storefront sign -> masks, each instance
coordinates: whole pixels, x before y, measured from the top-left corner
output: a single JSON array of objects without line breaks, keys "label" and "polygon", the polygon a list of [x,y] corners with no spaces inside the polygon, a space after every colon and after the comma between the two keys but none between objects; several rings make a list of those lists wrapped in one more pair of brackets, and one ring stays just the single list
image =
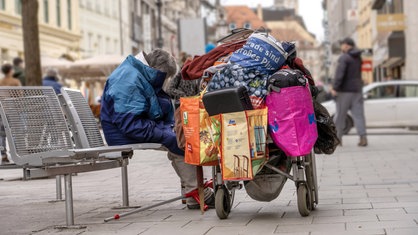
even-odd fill
[{"label": "storefront sign", "polygon": [[380,14],[382,15],[377,15],[377,20],[376,24],[378,32],[379,31],[401,31],[405,29],[405,18],[404,14]]},{"label": "storefront sign", "polygon": [[363,60],[362,65],[362,71],[365,72],[369,72],[373,70],[372,61],[373,60]]}]

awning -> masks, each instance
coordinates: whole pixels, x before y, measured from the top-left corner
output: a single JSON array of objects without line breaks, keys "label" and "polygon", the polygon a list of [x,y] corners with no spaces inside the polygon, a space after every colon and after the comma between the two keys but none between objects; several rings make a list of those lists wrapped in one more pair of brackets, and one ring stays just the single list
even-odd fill
[{"label": "awning", "polygon": [[107,76],[109,76],[116,67],[126,59],[126,57],[118,55],[99,55],[97,56],[73,62],[66,71],[62,73],[62,76],[66,78],[73,78],[81,80],[106,80]]},{"label": "awning", "polygon": [[378,10],[382,8],[386,2],[386,0],[374,0],[373,4],[372,5],[372,9],[374,10]]},{"label": "awning", "polygon": [[405,37],[403,31],[393,31],[387,38],[382,40],[388,41],[386,45],[385,44],[375,45],[373,49],[374,50],[373,59],[373,67],[381,66],[379,67],[389,68],[396,67],[402,65],[405,61]]},{"label": "awning", "polygon": [[391,68],[396,67],[401,65],[405,62],[404,58],[398,57],[392,57],[388,59],[381,64],[381,67],[387,68]]},{"label": "awning", "polygon": [[405,58],[405,36],[403,31],[393,31],[388,38],[388,54],[390,58],[395,57],[395,58],[398,57]]},{"label": "awning", "polygon": [[41,66],[44,70],[50,67],[54,68],[59,70],[64,69],[64,70],[69,68],[73,63],[74,62],[64,59],[60,58],[42,57],[41,58]]}]

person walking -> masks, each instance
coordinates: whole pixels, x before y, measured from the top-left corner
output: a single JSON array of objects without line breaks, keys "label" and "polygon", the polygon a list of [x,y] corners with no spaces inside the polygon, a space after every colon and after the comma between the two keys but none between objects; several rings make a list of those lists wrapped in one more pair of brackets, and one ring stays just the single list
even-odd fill
[{"label": "person walking", "polygon": [[[102,127],[106,141],[110,145],[120,145],[140,143],[161,143],[168,151],[168,157],[184,188],[185,192],[189,192],[197,188],[196,171],[196,166],[191,165],[184,163],[184,150],[180,149],[177,144],[176,135],[173,130],[174,120],[174,112],[172,103],[170,98],[163,89],[170,77],[175,75],[177,68],[175,60],[168,52],[161,49],[156,49],[147,54],[141,52],[135,57],[131,55],[117,68],[112,73],[108,78],[102,95],[100,116]],[[205,191],[205,203],[213,207],[214,205],[214,194],[208,187]],[[200,205],[191,198],[187,198],[187,207],[191,209],[198,209]]]},{"label": "person walking", "polygon": [[17,57],[13,59],[13,71],[14,69],[13,77],[18,79],[21,83],[23,87],[24,86],[26,85],[25,74],[23,63],[23,60],[19,57]]},{"label": "person walking", "polygon": [[336,101],[336,108],[335,123],[338,137],[342,143],[343,131],[348,111],[350,110],[352,115],[357,132],[360,138],[358,145],[363,147],[368,145],[364,112],[364,103],[362,91],[363,85],[361,74],[361,67],[362,63],[361,54],[362,52],[356,48],[354,40],[348,37],[340,41],[342,55],[339,57],[331,92]]},{"label": "person walking", "polygon": [[[1,68],[2,73],[4,74],[4,78],[0,80],[0,86],[21,86],[21,82],[17,79],[13,77],[14,70],[12,65],[7,63],[8,64],[4,64]],[[2,158],[2,162],[0,163],[4,164],[9,163],[9,160],[7,156],[6,141],[6,135],[4,127],[0,116],[0,146],[2,146],[1,154]]]},{"label": "person walking", "polygon": [[52,86],[56,94],[60,94],[61,92],[62,84],[59,83],[58,72],[55,68],[48,68],[46,72],[46,76],[43,78],[42,85],[45,86]]}]

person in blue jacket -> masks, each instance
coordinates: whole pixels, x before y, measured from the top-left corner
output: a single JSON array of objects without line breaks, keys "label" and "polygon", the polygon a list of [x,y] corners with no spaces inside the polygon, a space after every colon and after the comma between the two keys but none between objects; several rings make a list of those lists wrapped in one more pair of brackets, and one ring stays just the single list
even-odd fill
[{"label": "person in blue jacket", "polygon": [[48,68],[46,72],[46,76],[43,78],[42,85],[45,86],[52,86],[56,94],[60,94],[62,85],[63,84],[59,83],[58,73],[57,69],[53,68]]},{"label": "person in blue jacket", "polygon": [[[168,52],[161,49],[155,49],[148,54],[141,52],[135,57],[131,55],[126,58],[112,73],[108,78],[106,82],[102,97],[100,117],[104,135],[108,145],[120,145],[140,143],[161,143],[168,151],[168,157],[171,161],[173,167],[180,179],[186,193],[191,191],[197,187],[196,174],[196,167],[185,163],[184,160],[184,151],[178,147],[175,133],[173,132],[174,118],[174,112],[170,97],[165,92],[163,89],[166,80],[175,74],[177,69],[175,59]],[[205,202],[212,205],[213,195],[212,190],[205,192]],[[199,208],[199,206],[191,197],[186,200],[188,208]]]}]

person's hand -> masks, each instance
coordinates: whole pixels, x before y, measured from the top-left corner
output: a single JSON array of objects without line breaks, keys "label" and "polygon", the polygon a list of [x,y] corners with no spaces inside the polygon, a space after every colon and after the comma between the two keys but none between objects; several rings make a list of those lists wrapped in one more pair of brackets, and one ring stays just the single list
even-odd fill
[{"label": "person's hand", "polygon": [[332,96],[332,97],[336,97],[337,95],[337,91],[336,91],[333,89],[331,89],[330,92]]}]

